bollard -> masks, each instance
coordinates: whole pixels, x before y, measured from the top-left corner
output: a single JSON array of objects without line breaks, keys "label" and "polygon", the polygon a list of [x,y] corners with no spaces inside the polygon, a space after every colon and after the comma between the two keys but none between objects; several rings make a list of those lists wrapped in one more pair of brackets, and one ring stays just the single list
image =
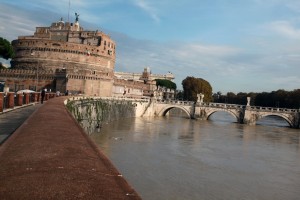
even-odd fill
[{"label": "bollard", "polygon": [[15,106],[22,106],[23,104],[23,94],[17,94],[17,98],[16,96],[17,100],[17,105]]},{"label": "bollard", "polygon": [[32,101],[34,102],[38,102],[38,94],[40,93],[34,92],[36,93],[32,93]]},{"label": "bollard", "polygon": [[7,95],[7,103],[6,107],[9,108],[14,108],[14,95],[16,95],[12,92],[8,92]]},{"label": "bollard", "polygon": [[29,102],[30,94],[29,93],[25,93],[25,103],[26,105],[29,104],[30,100]]}]

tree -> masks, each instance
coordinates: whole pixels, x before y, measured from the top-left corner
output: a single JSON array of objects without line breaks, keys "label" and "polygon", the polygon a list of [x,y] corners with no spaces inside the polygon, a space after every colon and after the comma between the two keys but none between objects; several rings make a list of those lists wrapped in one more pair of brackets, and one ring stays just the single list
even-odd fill
[{"label": "tree", "polygon": [[246,105],[247,101],[247,97],[251,97],[250,105],[254,106],[269,107],[273,107],[290,108],[299,109],[300,107],[300,89],[296,89],[293,91],[286,91],[282,89],[279,90],[270,92],[253,93],[255,92],[246,93],[240,92],[236,95],[232,92],[229,92],[225,95],[221,95],[220,91],[219,93],[214,94],[214,102],[235,104]]},{"label": "tree", "polygon": [[177,87],[175,83],[169,80],[165,79],[155,79],[156,83],[156,86],[158,86],[167,87],[165,88],[176,90]]},{"label": "tree", "polygon": [[212,88],[209,82],[201,78],[197,78],[191,77],[188,76],[187,78],[182,81],[182,84],[184,92],[184,99],[187,100],[192,101],[196,101],[197,99],[197,94],[201,93],[204,94],[204,102],[208,102],[212,101]]},{"label": "tree", "polygon": [[14,55],[14,51],[12,46],[10,42],[5,39],[1,37],[0,38],[0,58],[3,58],[7,60],[13,57]]},{"label": "tree", "polygon": [[237,100],[237,95],[236,94],[232,92],[228,92],[226,98],[225,99],[225,103],[234,104],[236,104]]},{"label": "tree", "polygon": [[287,102],[290,108],[293,108],[300,109],[300,89],[295,89],[294,91],[290,92],[288,100],[288,102]]},{"label": "tree", "polygon": [[219,92],[213,94],[213,101],[217,103],[220,103],[222,95],[221,91],[217,91]]}]

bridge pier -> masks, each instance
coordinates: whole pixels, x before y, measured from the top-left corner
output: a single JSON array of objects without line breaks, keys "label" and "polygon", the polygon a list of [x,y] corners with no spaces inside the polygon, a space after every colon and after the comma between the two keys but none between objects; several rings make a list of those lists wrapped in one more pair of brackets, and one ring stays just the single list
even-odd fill
[{"label": "bridge pier", "polygon": [[299,112],[294,114],[294,118],[292,126],[292,128],[296,128],[299,129],[300,127],[300,109]]},{"label": "bridge pier", "polygon": [[254,112],[250,110],[249,107],[250,106],[247,106],[244,111],[243,119],[242,119],[240,123],[250,125],[255,125],[257,121],[259,118],[260,117],[255,114],[257,113],[252,113]]},{"label": "bridge pier", "polygon": [[194,119],[207,120],[209,116],[208,115],[205,108],[203,108],[199,106],[195,106],[195,110],[194,108],[195,112],[194,111],[193,116],[192,118]]}]

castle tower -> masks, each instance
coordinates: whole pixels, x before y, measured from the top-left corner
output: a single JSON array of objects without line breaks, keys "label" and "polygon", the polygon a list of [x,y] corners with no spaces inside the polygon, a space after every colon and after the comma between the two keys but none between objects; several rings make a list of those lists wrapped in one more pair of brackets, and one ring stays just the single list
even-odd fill
[{"label": "castle tower", "polygon": [[48,27],[37,27],[33,36],[19,36],[18,39],[13,41],[12,44],[16,53],[11,63],[13,69],[26,69],[38,71],[38,73],[45,71],[54,73],[58,70],[65,69],[68,83],[66,83],[66,89],[75,91],[90,95],[110,96],[113,83],[114,70],[115,64],[115,54],[116,46],[114,41],[109,36],[102,32],[98,31],[89,31],[82,28],[79,23],[79,14],[76,13],[75,23],[64,22],[61,18],[58,22],[54,22]]}]

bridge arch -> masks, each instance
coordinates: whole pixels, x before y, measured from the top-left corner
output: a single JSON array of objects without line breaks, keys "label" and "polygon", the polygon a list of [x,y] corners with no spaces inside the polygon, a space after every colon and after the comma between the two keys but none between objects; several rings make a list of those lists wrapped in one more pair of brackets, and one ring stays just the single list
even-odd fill
[{"label": "bridge arch", "polygon": [[212,109],[214,110],[209,110],[211,111],[207,112],[207,119],[206,117],[207,121],[211,115],[217,112],[224,112],[228,113],[236,119],[236,122],[240,122],[240,113],[237,113],[232,111],[228,109]]},{"label": "bridge arch", "polygon": [[268,116],[275,116],[279,117],[283,119],[288,123],[290,127],[293,127],[293,121],[288,118],[289,117],[282,114],[274,113],[264,113],[266,114],[261,114],[257,120],[256,121],[256,122],[260,119],[264,118]]},{"label": "bridge arch", "polygon": [[176,108],[183,110],[187,115],[190,119],[191,118],[191,114],[190,113],[185,107],[176,105],[169,105],[171,106],[167,106],[162,109],[158,114],[158,116],[165,116],[171,109]]}]

